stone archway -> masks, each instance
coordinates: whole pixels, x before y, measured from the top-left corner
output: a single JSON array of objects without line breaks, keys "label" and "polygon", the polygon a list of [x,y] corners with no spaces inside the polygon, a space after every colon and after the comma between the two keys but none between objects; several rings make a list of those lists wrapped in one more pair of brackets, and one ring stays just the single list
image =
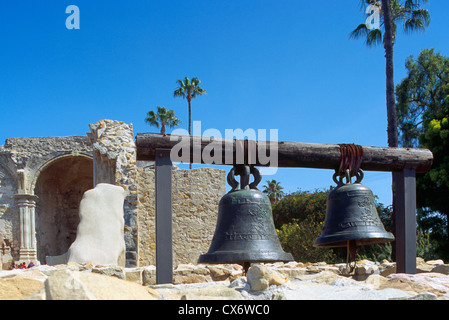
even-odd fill
[{"label": "stone archway", "polygon": [[42,169],[36,181],[34,194],[38,197],[36,209],[36,230],[37,258],[42,264],[46,263],[46,256],[54,256],[62,254],[66,252],[76,237],[76,232],[79,221],[79,205],[84,192],[93,188],[93,160],[85,156],[66,156],[55,160]]}]

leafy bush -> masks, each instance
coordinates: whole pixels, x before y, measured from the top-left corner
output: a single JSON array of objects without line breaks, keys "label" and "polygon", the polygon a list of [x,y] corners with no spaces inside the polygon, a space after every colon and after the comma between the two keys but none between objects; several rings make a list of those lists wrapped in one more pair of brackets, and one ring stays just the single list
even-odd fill
[{"label": "leafy bush", "polygon": [[277,204],[273,206],[273,216],[278,233],[278,236],[284,250],[291,253],[296,261],[307,262],[325,261],[329,263],[341,262],[336,255],[333,249],[326,249],[313,247],[313,242],[320,236],[326,213],[326,204],[327,196],[330,190],[320,191],[318,190],[312,193],[308,191],[300,191],[286,195]]},{"label": "leafy bush", "polygon": [[324,261],[331,263],[340,262],[332,249],[326,249],[313,247],[313,243],[316,238],[320,236],[322,227],[322,222],[318,223],[311,217],[308,217],[301,222],[294,220],[293,222],[282,225],[280,229],[277,229],[278,236],[282,246],[285,251],[291,253],[296,261],[301,262],[311,262]]},{"label": "leafy bush", "polygon": [[313,218],[313,221],[320,222],[324,222],[326,211],[326,201],[330,190],[321,191],[317,190],[315,192],[303,191],[298,191],[287,195],[281,199],[278,203],[273,206],[273,216],[275,225],[278,229],[284,224],[293,222],[295,220],[301,223],[309,217]]}]

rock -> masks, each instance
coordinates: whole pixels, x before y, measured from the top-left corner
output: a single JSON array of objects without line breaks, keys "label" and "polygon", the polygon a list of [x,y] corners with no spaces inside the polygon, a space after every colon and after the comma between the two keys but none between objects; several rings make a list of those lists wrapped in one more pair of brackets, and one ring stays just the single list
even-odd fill
[{"label": "rock", "polygon": [[449,275],[449,264],[442,264],[434,267],[431,271],[433,273],[439,273],[447,275]]},{"label": "rock", "polygon": [[358,265],[355,270],[355,279],[360,281],[364,280],[368,277],[373,274],[380,274],[380,271],[378,266],[374,264],[366,264],[362,265]]},{"label": "rock", "polygon": [[183,293],[180,300],[241,300],[243,297],[239,292],[230,288],[225,287],[213,286],[209,286],[211,287],[206,287],[190,289],[183,290]]},{"label": "rock", "polygon": [[46,280],[45,287],[45,296],[47,300],[97,300],[95,296],[88,290],[84,284],[74,272],[67,270],[63,270],[53,274]]},{"label": "rock", "polygon": [[269,271],[266,267],[258,264],[255,264],[250,267],[247,273],[247,280],[250,285],[251,290],[256,291],[264,290],[268,288],[269,286],[269,282],[270,278]]},{"label": "rock", "polygon": [[394,298],[401,298],[405,299],[411,297],[412,295],[402,291],[394,289],[376,290],[372,288],[364,286],[355,282],[350,285],[347,283],[343,285],[337,281],[335,285],[323,283],[306,282],[295,280],[289,284],[288,289],[278,293],[273,298],[284,300],[388,300]]},{"label": "rock", "polygon": [[341,278],[342,277],[338,275],[331,271],[322,271],[322,272],[304,275],[296,278],[297,279],[303,281],[318,283],[324,283],[329,284]]},{"label": "rock", "polygon": [[431,293],[425,292],[426,293],[422,293],[408,299],[406,300],[437,300],[437,296],[436,295]]},{"label": "rock", "polygon": [[251,290],[258,291],[267,289],[270,285],[274,285],[278,286],[284,284],[286,281],[285,277],[279,273],[275,271],[271,271],[266,267],[262,265],[258,264],[252,264],[247,273],[247,279],[250,286]]},{"label": "rock", "polygon": [[142,284],[143,282],[143,270],[138,268],[134,268],[130,269],[126,269],[124,273],[125,275],[125,280],[127,281],[134,282],[138,284]]},{"label": "rock", "polygon": [[295,268],[291,268],[281,267],[277,269],[278,272],[283,275],[289,279],[294,279],[300,277],[304,275],[309,274],[308,269],[304,267]]},{"label": "rock", "polygon": [[435,294],[438,296],[446,295],[449,290],[449,279],[441,274],[433,273],[421,273],[417,274],[392,274],[387,277],[388,281],[382,284],[379,288],[396,288],[404,291],[413,292],[418,294],[428,292]]},{"label": "rock", "polygon": [[45,283],[45,299],[50,300],[155,300],[161,297],[156,291],[140,285],[113,277],[92,273],[63,270],[55,273],[48,277]]},{"label": "rock", "polygon": [[418,257],[416,261],[417,267],[417,273],[422,273],[433,272],[432,270],[436,267],[440,265],[444,265],[444,261],[440,259],[434,260],[424,261],[424,259]]},{"label": "rock", "polygon": [[142,284],[146,286],[156,284],[156,270],[155,266],[148,266],[143,269],[142,276]]},{"label": "rock", "polygon": [[233,288],[243,288],[248,284],[247,279],[246,277],[242,276],[240,277],[239,277],[230,283],[230,287]]},{"label": "rock", "polygon": [[210,270],[210,273],[214,281],[222,281],[227,279],[233,275],[234,274],[233,270],[224,266],[220,265],[210,265],[206,267]]},{"label": "rock", "polygon": [[43,281],[31,279],[23,277],[5,277],[0,279],[0,300],[24,300],[32,294],[40,289],[44,288],[44,283]]},{"label": "rock", "polygon": [[285,283],[286,283],[286,278],[278,272],[272,271],[270,273],[269,285],[281,286],[282,285]]},{"label": "rock", "polygon": [[[350,299],[355,300],[449,300],[449,275],[433,272],[414,274],[391,274],[386,277],[379,272],[370,272],[394,268],[395,264],[384,261],[380,264],[366,261],[357,265],[356,275],[344,275],[335,273],[331,266],[322,263],[313,265],[272,263],[251,265],[246,276],[241,276],[242,266],[230,265],[179,265],[175,271],[179,284],[155,285],[156,270],[155,266],[128,268],[73,263],[53,266],[44,265],[22,270],[0,271],[0,299],[38,300],[53,299],[93,299],[128,300],[134,299],[215,300],[268,300],[272,299],[283,300],[299,299],[330,300]],[[447,267],[447,265],[434,263],[434,269]],[[295,277],[288,279],[286,270],[290,270]],[[358,279],[358,275],[364,275],[364,280]],[[226,280],[212,280],[221,277]],[[300,270],[296,274],[291,270]],[[317,272],[321,267],[325,270]]]},{"label": "rock", "polygon": [[163,299],[176,300],[240,300],[244,298],[240,292],[229,287],[229,282],[223,281],[224,282],[203,283],[189,284],[175,285],[169,284],[155,285],[150,287],[160,293]]},{"label": "rock", "polygon": [[101,183],[94,188],[85,192],[81,201],[79,210],[80,220],[77,231],[76,239],[69,248],[68,252],[60,256],[48,257],[47,264],[57,264],[69,262],[100,264],[100,265],[125,266],[125,252],[124,229],[123,206],[126,195],[125,190],[121,187],[109,184]]},{"label": "rock", "polygon": [[425,264],[420,264],[416,266],[416,272],[419,273],[424,273],[431,272],[431,271],[435,266],[424,263]]},{"label": "rock", "polygon": [[191,264],[180,264],[176,269],[173,274],[173,283],[175,284],[190,283],[194,283],[211,282],[212,280],[209,269],[202,266],[198,266]]},{"label": "rock", "polygon": [[123,268],[119,267],[107,266],[106,267],[102,266],[96,266],[98,267],[93,267],[91,271],[94,273],[115,277],[119,279],[125,279],[125,274]]},{"label": "rock", "polygon": [[380,275],[384,276],[385,277],[391,274],[396,273],[396,264],[397,263],[393,262],[384,261],[380,266]]}]

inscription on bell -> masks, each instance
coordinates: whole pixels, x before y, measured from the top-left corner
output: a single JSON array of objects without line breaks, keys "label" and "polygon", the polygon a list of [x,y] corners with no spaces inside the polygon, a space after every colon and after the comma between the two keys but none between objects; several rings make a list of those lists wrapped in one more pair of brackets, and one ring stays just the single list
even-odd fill
[{"label": "inscription on bell", "polygon": [[342,222],[338,224],[339,228],[344,229],[352,227],[365,226],[383,226],[382,223],[375,221],[350,221],[346,222]]},{"label": "inscription on bell", "polygon": [[250,204],[260,204],[265,203],[264,199],[262,198],[260,198],[260,202],[257,198],[246,198],[242,197],[240,198],[231,198],[231,204],[233,205]]},{"label": "inscription on bell", "polygon": [[237,233],[235,232],[231,233],[225,232],[224,239],[227,240],[233,241],[234,240],[262,240],[273,240],[277,239],[277,236],[271,235],[272,234],[250,233]]}]

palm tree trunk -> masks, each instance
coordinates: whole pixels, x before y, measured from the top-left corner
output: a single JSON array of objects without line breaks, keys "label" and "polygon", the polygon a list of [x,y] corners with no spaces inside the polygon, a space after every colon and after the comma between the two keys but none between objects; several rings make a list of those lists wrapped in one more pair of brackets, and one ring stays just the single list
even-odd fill
[{"label": "palm tree trunk", "polygon": [[[191,98],[188,97],[187,99],[188,101],[188,108],[189,124],[189,133],[190,139],[192,134],[191,129],[191,122],[192,124],[191,115]],[[189,169],[192,169],[192,163],[189,163]]]},{"label": "palm tree trunk", "polygon": [[382,0],[382,9],[384,13],[384,22],[385,30],[384,43],[386,62],[386,91],[387,113],[388,129],[387,127],[388,141],[388,147],[398,147],[397,117],[395,105],[394,80],[393,55],[393,39],[391,19],[391,14],[390,9],[389,0]]},{"label": "palm tree trunk", "polygon": [[[384,43],[386,62],[386,92],[387,114],[387,119],[388,125],[387,125],[388,147],[398,147],[398,141],[397,118],[395,103],[394,78],[393,57],[393,38],[390,7],[390,0],[382,0],[382,8],[384,16],[384,26],[385,28]],[[392,202],[393,211],[392,218],[392,223],[393,233],[397,235],[396,228],[398,227],[396,224],[396,212],[397,206],[395,192],[395,187],[397,184],[398,175],[393,172],[392,175],[392,191],[393,195]],[[396,243],[392,242],[392,259],[396,261]]]}]

